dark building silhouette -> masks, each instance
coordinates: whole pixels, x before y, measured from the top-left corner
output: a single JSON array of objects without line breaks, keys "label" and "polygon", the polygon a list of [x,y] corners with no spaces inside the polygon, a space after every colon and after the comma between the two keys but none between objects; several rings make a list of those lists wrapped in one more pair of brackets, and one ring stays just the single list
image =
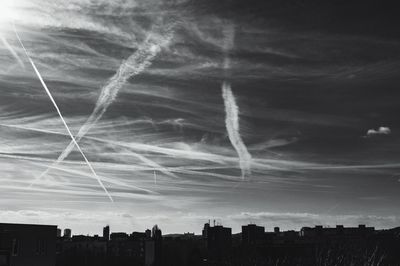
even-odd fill
[{"label": "dark building silhouette", "polygon": [[94,236],[76,235],[69,238],[58,238],[57,248],[58,252],[57,259],[57,266],[69,266],[73,265],[78,266],[106,266],[119,265],[117,266],[145,265],[145,243],[148,239],[145,232],[134,232],[129,235],[124,232],[115,232],[110,234],[110,240],[107,241],[104,237],[96,235]]},{"label": "dark building silhouette", "polygon": [[127,233],[123,232],[115,232],[110,234],[110,240],[113,241],[124,241],[128,239],[129,235]]},{"label": "dark building silhouette", "polygon": [[10,224],[0,223],[0,266],[25,266],[29,265],[48,266],[54,266],[56,263],[56,244],[57,226],[47,225]]},{"label": "dark building silhouette", "polygon": [[145,242],[146,240],[145,233],[134,232],[129,235],[125,233],[112,233],[110,239],[110,240],[107,244],[107,254],[108,260],[112,263],[109,265],[117,265],[121,266],[126,265],[144,265],[145,259]]},{"label": "dark building silhouette", "polygon": [[265,236],[265,228],[254,224],[248,224],[250,225],[242,226],[242,236],[241,234],[243,244],[250,245],[259,243],[264,240]]},{"label": "dark building silhouette", "polygon": [[207,257],[209,263],[222,263],[228,261],[232,245],[232,229],[224,227],[221,225],[214,226],[207,226],[206,234],[207,236],[207,247],[208,259]]},{"label": "dark building silhouette", "polygon": [[162,265],[162,232],[157,225],[154,225],[151,231],[151,239],[147,239],[145,243],[145,265],[148,266],[157,266]]},{"label": "dark building silhouette", "polygon": [[61,237],[62,235],[62,230],[59,228],[57,228],[57,237]]},{"label": "dark building silhouette", "polygon": [[82,265],[86,266],[97,265],[105,265],[106,261],[105,261],[107,249],[107,242],[102,239],[101,237],[97,236],[92,237],[83,235],[75,235],[70,238],[58,238],[57,243],[57,266],[68,266],[73,265],[78,266]]},{"label": "dark building silhouette", "polygon": [[280,232],[280,228],[278,227],[274,227],[274,232],[275,234],[279,234]]},{"label": "dark building silhouette", "polygon": [[103,230],[103,236],[71,235],[69,230],[63,237],[56,237],[61,232],[54,226],[0,224],[0,266],[126,266],[161,266],[234,265],[246,266],[263,265],[297,265],[302,266],[333,265],[337,266],[358,265],[400,265],[400,254],[398,250],[400,243],[400,228],[395,228],[388,230],[376,230],[372,227],[361,225],[357,227],[345,227],[341,224],[331,228],[322,226],[304,227],[299,231],[281,231],[276,228],[272,231],[266,233],[264,227],[253,224],[242,226],[242,233],[232,234],[231,228],[206,223],[201,236],[193,233],[174,234],[163,236],[157,224],[150,230],[143,232],[133,232],[129,234],[122,232],[115,232],[110,235],[110,239],[106,240],[107,230]]},{"label": "dark building silhouette", "polygon": [[110,239],[110,229],[109,225],[108,225],[104,227],[103,230],[103,238],[105,241],[109,241]]},{"label": "dark building silhouette", "polygon": [[158,227],[158,225],[154,225],[152,229],[152,233],[151,235],[152,239],[161,239],[162,237],[162,232]]},{"label": "dark building silhouette", "polygon": [[66,228],[65,230],[64,228],[64,233],[63,237],[66,238],[71,238],[72,237],[72,233],[71,229]]},{"label": "dark building silhouette", "polygon": [[333,228],[325,228],[320,225],[318,225],[313,228],[307,227],[301,228],[300,233],[300,237],[311,238],[321,238],[325,239],[331,237],[339,237],[354,238],[365,237],[374,233],[376,228],[372,227],[367,227],[364,225],[360,225],[357,227],[345,227],[342,225],[338,225]]},{"label": "dark building silhouette", "polygon": [[202,233],[203,238],[205,238],[205,240],[208,236],[208,230],[210,227],[210,221],[207,223],[205,223],[203,228]]},{"label": "dark building silhouette", "polygon": [[130,235],[131,238],[136,239],[146,239],[147,236],[145,232],[132,232]]},{"label": "dark building silhouette", "polygon": [[147,238],[151,238],[151,230],[150,229],[146,229],[145,232]]}]

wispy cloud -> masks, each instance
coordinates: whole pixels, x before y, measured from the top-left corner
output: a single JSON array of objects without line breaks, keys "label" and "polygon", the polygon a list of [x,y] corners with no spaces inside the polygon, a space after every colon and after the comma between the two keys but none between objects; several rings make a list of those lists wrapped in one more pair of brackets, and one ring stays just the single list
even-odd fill
[{"label": "wispy cloud", "polygon": [[240,166],[242,173],[242,179],[244,179],[246,175],[251,175],[251,162],[252,158],[245,145],[240,135],[239,118],[239,110],[234,96],[231,89],[230,84],[224,82],[222,89],[223,91],[223,96],[225,107],[226,114],[226,118],[225,122],[228,133],[229,138],[232,144],[236,150],[238,154],[240,162]]},{"label": "wispy cloud", "polygon": [[[74,219],[96,216],[96,226],[103,226],[108,215],[118,229],[129,231],[143,223],[162,222],[169,231],[193,230],[201,227],[204,221],[214,217],[221,219],[224,224],[238,228],[247,218],[238,218],[242,211],[263,210],[267,201],[271,214],[261,218],[249,214],[252,220],[268,225],[268,217],[277,216],[283,221],[322,222],[335,219],[336,215],[323,216],[323,209],[308,209],[299,207],[299,214],[285,217],[282,213],[292,213],[291,204],[306,206],[323,205],[323,201],[342,200],[352,214],[358,212],[367,220],[371,210],[361,210],[360,198],[384,196],[384,200],[372,202],[385,218],[396,213],[398,202],[398,140],[396,136],[397,77],[399,46],[397,40],[328,32],[303,31],[301,26],[293,30],[286,28],[288,20],[277,27],[265,20],[269,16],[247,17],[244,10],[231,12],[229,5],[213,2],[154,0],[145,1],[105,0],[17,0],[15,20],[32,59],[40,72],[71,131],[101,180],[116,200],[112,211],[121,212],[124,216],[109,213],[110,206],[77,149],[73,149],[70,137],[31,68],[22,68],[12,51],[21,57],[23,53],[9,27],[0,25],[1,34],[11,47],[0,48],[0,177],[1,209],[41,210],[56,215],[58,210],[43,210],[50,196],[62,213],[69,206]],[[371,140],[378,138],[380,143],[359,139],[376,120],[385,120],[391,130],[375,128],[369,133]],[[52,171],[29,189],[29,184],[50,166]],[[62,162],[51,165],[67,146]],[[25,216],[11,215],[17,221],[31,221]],[[252,176],[242,183],[239,175],[248,176]],[[61,217],[50,221],[66,224]],[[174,219],[181,216],[186,218],[175,224]]]},{"label": "wispy cloud", "polygon": [[22,40],[21,40],[15,27],[14,26],[15,33],[21,45],[25,52],[25,53],[42,85],[54,106],[67,131],[72,140],[72,141],[75,147],[76,146],[79,151],[93,174],[95,179],[96,179],[100,186],[104,191],[111,201],[113,201],[113,199],[106,188],[103,183],[100,179],[80,147],[72,133],[69,128],[62,114],[49,89],[48,88],[35,64],[29,55],[23,44]]},{"label": "wispy cloud", "polygon": [[[239,162],[242,174],[242,179],[244,179],[246,175],[251,175],[251,156],[246,147],[242,139],[240,134],[239,117],[239,108],[237,104],[231,88],[231,84],[225,80],[222,85],[222,96],[224,100],[225,110],[226,114],[225,123],[229,138],[239,157]],[[223,29],[224,42],[223,43],[224,61],[223,68],[225,72],[226,78],[230,78],[228,74],[230,70],[231,64],[231,60],[229,54],[234,47],[235,35],[235,29],[233,24],[229,22]]]},{"label": "wispy cloud", "polygon": [[6,48],[16,60],[18,63],[20,67],[25,68],[25,66],[22,60],[15,50],[14,49],[8,42],[0,33],[0,39],[3,44]]},{"label": "wispy cloud", "polygon": [[370,137],[378,135],[390,135],[391,133],[391,129],[388,127],[379,127],[378,130],[373,129],[369,129],[367,132],[366,137]]},{"label": "wispy cloud", "polygon": [[[107,83],[102,89],[94,110],[85,123],[80,129],[76,137],[76,141],[79,142],[102,117],[105,113],[110,105],[115,101],[119,91],[129,79],[143,72],[148,67],[151,65],[152,61],[161,50],[165,46],[169,43],[173,35],[172,29],[172,25],[156,25],[157,30],[153,29],[139,49],[125,61],[122,63],[117,72]],[[75,146],[74,141],[72,141],[60,155],[54,164],[56,165],[63,161],[71,152]],[[161,169],[162,167],[143,156],[138,157],[158,169]],[[39,180],[48,173],[50,168],[38,177]],[[166,174],[173,175],[170,172]]]}]

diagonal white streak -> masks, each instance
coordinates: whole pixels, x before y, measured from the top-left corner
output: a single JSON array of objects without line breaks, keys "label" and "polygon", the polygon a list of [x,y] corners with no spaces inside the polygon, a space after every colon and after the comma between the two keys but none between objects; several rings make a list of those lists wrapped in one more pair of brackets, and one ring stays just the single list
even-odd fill
[{"label": "diagonal white streak", "polygon": [[[229,138],[232,145],[235,149],[239,157],[239,163],[241,170],[242,174],[242,178],[244,181],[245,176],[251,174],[251,163],[252,159],[250,154],[247,149],[242,139],[240,134],[239,119],[239,110],[229,82],[224,81],[222,85],[222,94],[224,101],[226,116],[225,123]],[[228,24],[223,28],[223,33],[225,37],[223,47],[224,57],[224,61],[223,66],[225,78],[228,78],[229,71],[231,67],[231,60],[229,56],[229,52],[234,48],[235,34],[235,28],[234,24]]]},{"label": "diagonal white streak", "polygon": [[222,94],[224,101],[226,116],[225,123],[229,138],[239,157],[240,162],[240,166],[242,173],[242,179],[244,179],[247,174],[251,174],[251,162],[252,158],[245,145],[242,139],[240,134],[239,121],[239,110],[235,98],[233,94],[229,83],[224,82],[222,88]]},{"label": "diagonal white streak", "polygon": [[[118,95],[119,91],[128,80],[128,79],[141,73],[152,64],[152,61],[161,50],[161,48],[169,43],[172,38],[172,34],[171,25],[166,27],[166,33],[164,36],[151,32],[143,43],[135,53],[122,63],[117,72],[107,83],[102,89],[94,110],[85,123],[80,129],[76,136],[76,140],[78,143],[102,117],[109,107],[114,101]],[[71,153],[74,147],[74,143],[72,140],[69,144],[59,156],[52,166],[59,164]],[[150,165],[159,169],[163,169],[161,166],[154,162],[141,156],[141,160]],[[41,179],[50,171],[51,167],[49,167],[33,182],[35,182]],[[172,177],[177,178],[177,176],[167,171],[163,172]]]},{"label": "diagonal white streak", "polygon": [[41,83],[46,92],[54,106],[68,133],[72,140],[72,141],[79,151],[99,184],[109,198],[112,203],[113,199],[106,188],[105,187],[103,183],[96,173],[94,169],[83,152],[75,138],[69,128],[69,127],[64,119],[62,114],[58,106],[51,93],[43,79],[35,64],[29,55],[15,27],[14,26],[14,31],[18,39],[18,40],[26,55],[35,72]]},{"label": "diagonal white streak", "polygon": [[4,37],[0,35],[0,39],[5,47],[7,48],[12,55],[17,61],[20,66],[25,69],[25,66],[23,62],[16,52],[13,48]]}]

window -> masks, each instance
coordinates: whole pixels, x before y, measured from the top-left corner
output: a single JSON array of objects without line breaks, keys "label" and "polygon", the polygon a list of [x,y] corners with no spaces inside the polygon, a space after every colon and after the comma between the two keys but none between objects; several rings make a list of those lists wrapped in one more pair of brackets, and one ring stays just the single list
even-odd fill
[{"label": "window", "polygon": [[47,251],[46,248],[46,244],[44,240],[40,239],[41,240],[37,240],[36,249],[36,254],[39,255],[45,255]]},{"label": "window", "polygon": [[18,246],[19,242],[18,244],[18,239],[14,238],[12,241],[12,256],[17,256],[18,254]]},{"label": "window", "polygon": [[41,248],[40,246],[41,253],[42,255],[46,255],[46,244],[45,240],[42,240],[41,243]]}]

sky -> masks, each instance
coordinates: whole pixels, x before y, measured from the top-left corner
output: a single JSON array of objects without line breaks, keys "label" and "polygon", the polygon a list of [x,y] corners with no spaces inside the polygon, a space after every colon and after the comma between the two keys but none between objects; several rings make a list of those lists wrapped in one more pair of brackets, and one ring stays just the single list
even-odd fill
[{"label": "sky", "polygon": [[342,224],[349,227],[361,223],[380,228],[400,226],[400,119],[399,91],[400,47],[399,18],[390,2],[366,1],[334,1],[222,0],[1,0],[0,12],[0,222],[55,224],[62,228],[72,228],[74,234],[100,234],[103,226],[109,224],[112,231],[142,231],[157,223],[164,233],[200,232],[203,224],[211,218],[239,233],[241,225],[251,223],[263,225],[270,232],[274,226],[297,230],[304,226]]}]

